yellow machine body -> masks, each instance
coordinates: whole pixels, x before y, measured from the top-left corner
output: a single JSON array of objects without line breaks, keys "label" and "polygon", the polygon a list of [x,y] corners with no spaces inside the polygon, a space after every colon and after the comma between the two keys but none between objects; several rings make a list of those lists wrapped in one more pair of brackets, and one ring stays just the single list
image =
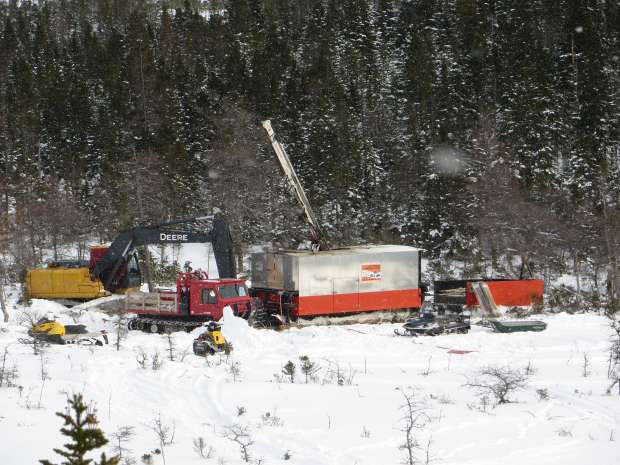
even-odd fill
[{"label": "yellow machine body", "polygon": [[89,267],[70,268],[60,267],[47,268],[37,269],[28,271],[26,281],[29,295],[31,298],[54,299],[94,299],[108,295],[104,288],[100,280],[91,280],[90,275]]},{"label": "yellow machine body", "polygon": [[211,330],[210,334],[213,339],[213,343],[217,346],[222,348],[222,351],[226,343],[226,342],[225,338],[222,333],[220,329],[212,331]]},{"label": "yellow machine body", "polygon": [[64,336],[66,331],[65,332],[65,327],[61,324],[54,321],[49,321],[37,324],[32,328],[32,334],[44,334],[52,336],[56,335],[60,336]]}]

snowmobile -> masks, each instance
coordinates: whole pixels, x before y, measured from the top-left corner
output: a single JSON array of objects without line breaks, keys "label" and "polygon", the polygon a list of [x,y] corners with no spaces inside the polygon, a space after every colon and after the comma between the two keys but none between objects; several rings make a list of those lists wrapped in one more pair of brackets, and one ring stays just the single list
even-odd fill
[{"label": "snowmobile", "polygon": [[211,354],[220,353],[222,352],[228,355],[232,349],[232,345],[226,340],[221,331],[221,325],[212,321],[207,324],[206,331],[199,335],[193,342],[193,351],[195,355],[204,356]]},{"label": "snowmobile", "polygon": [[48,318],[42,318],[28,331],[28,335],[33,339],[20,339],[20,342],[30,344],[36,341],[46,343],[63,345],[68,344],[97,345],[101,346],[108,343],[108,337],[105,331],[98,333],[89,333],[84,325],[64,325]]},{"label": "snowmobile", "polygon": [[426,335],[433,336],[443,334],[456,333],[460,333],[464,334],[468,332],[471,327],[470,323],[470,319],[468,315],[461,314],[445,315],[438,316],[430,312],[423,312],[417,317],[411,318],[406,321],[401,329],[395,329],[394,333],[399,336],[414,336]]}]

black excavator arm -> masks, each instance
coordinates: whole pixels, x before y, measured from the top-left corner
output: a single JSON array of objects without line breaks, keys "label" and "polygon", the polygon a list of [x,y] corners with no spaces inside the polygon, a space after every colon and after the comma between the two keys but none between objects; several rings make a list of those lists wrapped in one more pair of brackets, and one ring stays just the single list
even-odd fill
[{"label": "black excavator arm", "polygon": [[139,226],[130,230],[122,232],[112,243],[108,251],[97,263],[91,271],[92,278],[101,280],[106,290],[113,292],[120,288],[127,287],[133,287],[127,283],[135,282],[135,276],[127,276],[123,271],[123,265],[127,263],[136,247],[154,244],[207,243],[211,242],[220,278],[236,278],[236,273],[232,239],[229,227],[222,217],[218,214],[208,217],[178,219],[148,226]]}]

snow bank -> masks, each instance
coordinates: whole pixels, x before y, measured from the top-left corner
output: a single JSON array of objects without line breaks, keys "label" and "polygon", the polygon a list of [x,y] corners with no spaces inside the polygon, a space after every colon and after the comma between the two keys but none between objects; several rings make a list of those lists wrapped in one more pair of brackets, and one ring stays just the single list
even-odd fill
[{"label": "snow bank", "polygon": [[267,334],[262,334],[261,331],[250,327],[248,323],[245,319],[235,316],[231,308],[227,305],[223,311],[223,318],[219,321],[222,325],[222,332],[226,339],[234,345],[235,350],[249,348],[258,348],[264,346],[266,341],[264,339]]}]

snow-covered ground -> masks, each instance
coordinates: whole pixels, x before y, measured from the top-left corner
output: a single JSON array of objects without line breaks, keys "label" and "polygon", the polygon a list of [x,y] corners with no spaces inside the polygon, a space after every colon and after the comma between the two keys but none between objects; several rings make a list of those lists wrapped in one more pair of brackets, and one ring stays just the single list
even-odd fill
[{"label": "snow-covered ground", "polygon": [[[167,358],[167,336],[131,332],[118,353],[114,347],[49,346],[42,355],[48,378],[42,383],[41,356],[33,355],[32,347],[16,342],[26,331],[15,322],[19,308],[11,304],[12,322],[0,327],[0,355],[8,345],[10,365],[17,364],[21,389],[0,387],[0,462],[4,465],[31,464],[43,458],[59,461],[52,449],[67,441],[58,433],[61,421],[54,413],[66,407],[66,393],[80,392],[97,407],[99,421],[109,438],[123,426],[133,426],[135,434],[128,445],[137,461],[160,446],[151,426],[159,413],[164,424],[175,427],[174,443],[165,448],[166,464],[243,463],[238,445],[223,437],[233,424],[248,427],[254,444],[250,446],[251,456],[265,464],[288,463],[308,465],[357,465],[399,464],[404,456],[402,426],[403,392],[415,392],[415,399],[425,404],[431,421],[425,429],[416,432],[423,446],[431,439],[430,454],[436,464],[500,464],[617,465],[620,459],[620,396],[604,394],[608,385],[606,363],[610,332],[606,318],[591,314],[542,316],[549,326],[544,333],[496,334],[476,325],[469,334],[410,339],[393,336],[394,324],[308,327],[278,332],[248,328],[236,318],[224,323],[225,333],[235,346],[230,358],[211,356],[206,360],[191,354],[192,334],[174,333],[177,361],[166,360],[159,370],[139,368],[135,355],[141,350]],[[463,385],[481,366],[496,365],[522,368],[529,364],[535,369],[527,388],[514,394],[514,402],[482,412],[475,392]],[[306,382],[298,367],[301,354],[322,366],[314,381]],[[91,329],[112,329],[110,321],[102,314],[86,311],[80,319]],[[72,321],[63,308],[47,301],[33,301],[33,308],[41,313],[51,311],[67,322]],[[202,459],[193,449],[193,439],[200,437],[214,449],[209,460]],[[290,360],[296,363],[298,372],[294,384],[282,374],[282,367]],[[549,400],[539,400],[536,389],[548,389]],[[583,377],[584,353],[590,361],[589,376]],[[161,455],[153,455],[153,464],[163,463]],[[472,351],[467,353],[450,353],[451,349]],[[181,361],[183,350],[190,352]]]}]

